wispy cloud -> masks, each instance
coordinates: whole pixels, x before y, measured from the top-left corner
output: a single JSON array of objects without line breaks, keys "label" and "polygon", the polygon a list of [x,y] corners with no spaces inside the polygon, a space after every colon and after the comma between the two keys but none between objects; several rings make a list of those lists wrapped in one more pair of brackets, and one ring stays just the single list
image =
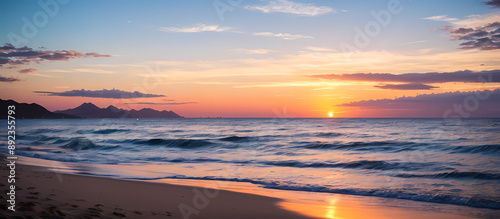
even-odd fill
[{"label": "wispy cloud", "polygon": [[312,36],[308,36],[299,34],[279,33],[263,32],[256,32],[258,33],[253,33],[253,35],[260,36],[276,37],[281,38],[287,40],[292,40],[308,38],[313,38]]},{"label": "wispy cloud", "polygon": [[272,13],[276,12],[292,14],[296,14],[306,16],[316,16],[332,12],[335,13],[337,11],[330,7],[324,6],[316,6],[313,4],[306,4],[298,3],[286,0],[279,0],[275,1],[271,1],[268,5],[259,6],[259,5],[250,6],[250,5],[244,6],[244,8],[249,10],[258,11],[265,13]]},{"label": "wispy cloud", "polygon": [[37,70],[32,68],[27,68],[29,69],[23,69],[18,71],[19,73],[24,74],[33,74],[37,72]]},{"label": "wispy cloud", "polygon": [[251,88],[258,87],[263,88],[268,87],[322,87],[335,86],[333,87],[340,86],[348,86],[353,84],[355,83],[346,83],[328,82],[308,81],[292,81],[290,82],[275,82],[261,83],[253,84],[239,85],[232,87],[235,88]]},{"label": "wispy cloud", "polygon": [[451,22],[455,27],[473,28],[481,26],[484,26],[488,24],[500,21],[500,11],[495,11],[490,13],[475,15],[471,15],[466,18],[467,19],[462,19],[457,21]]},{"label": "wispy cloud", "polygon": [[124,104],[137,105],[177,105],[194,104],[199,102],[171,102],[167,103],[157,102],[138,102],[136,103],[126,103]]},{"label": "wispy cloud", "polygon": [[62,73],[71,73],[78,72],[87,73],[104,74],[113,74],[117,73],[115,71],[111,71],[98,69],[72,69],[68,70],[60,69],[52,69],[48,70],[44,70],[44,72]]},{"label": "wispy cloud", "polygon": [[195,26],[189,27],[161,27],[157,28],[157,30],[165,32],[175,32],[188,33],[207,32],[219,32],[226,31],[231,29],[230,27],[214,25],[200,24],[196,24]]},{"label": "wispy cloud", "polygon": [[34,76],[39,76],[44,77],[55,78],[54,76],[46,75],[37,73],[37,69],[29,68],[27,69],[23,69],[18,71],[18,73],[31,75]]},{"label": "wispy cloud", "polygon": [[239,53],[250,54],[267,54],[271,52],[275,52],[273,50],[265,49],[250,49],[238,48],[240,49],[235,49],[234,51]]},{"label": "wispy cloud", "polygon": [[39,91],[34,91],[34,93],[48,94],[50,96],[54,96],[77,97],[81,97],[102,98],[123,99],[142,98],[161,97],[165,97],[165,95],[149,94],[142,93],[137,91],[131,92],[114,89],[110,90],[105,89],[101,90],[94,90],[96,91],[82,89],[80,90],[74,90],[62,92]]},{"label": "wispy cloud", "polygon": [[97,69],[73,69],[73,71],[80,72],[92,73],[101,74],[113,74],[117,72],[112,71]]},{"label": "wispy cloud", "polygon": [[417,44],[427,42],[424,40],[420,40],[421,41],[406,42],[408,43],[399,44],[402,45],[406,45]]},{"label": "wispy cloud", "polygon": [[334,49],[322,47],[317,47],[309,46],[305,48],[305,49],[313,51],[322,52],[330,52],[335,51]]},{"label": "wispy cloud", "polygon": [[421,19],[424,19],[437,21],[441,21],[450,22],[457,21],[460,19],[456,18],[451,18],[447,16],[449,15],[436,15],[438,16],[434,16],[423,18]]},{"label": "wispy cloud", "polygon": [[110,57],[112,56],[93,52],[87,53],[70,50],[51,51],[49,50],[35,50],[26,46],[25,47],[17,48],[11,44],[7,43],[0,47],[0,67],[3,67],[5,65],[9,65],[8,68],[14,68],[19,66],[28,64],[32,63],[36,63],[58,61],[67,61],[70,59],[82,58],[103,57]]}]

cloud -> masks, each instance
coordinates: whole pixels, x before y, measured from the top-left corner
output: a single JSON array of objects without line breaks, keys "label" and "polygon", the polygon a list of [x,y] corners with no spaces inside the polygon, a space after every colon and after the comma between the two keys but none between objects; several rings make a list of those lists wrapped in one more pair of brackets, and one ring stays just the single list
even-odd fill
[{"label": "cloud", "polygon": [[263,49],[246,49],[241,48],[233,50],[240,53],[249,54],[266,54],[270,52],[274,52],[273,50]]},{"label": "cloud", "polygon": [[139,102],[137,103],[126,103],[124,104],[129,104],[133,105],[137,104],[138,105],[177,105],[194,104],[199,102],[177,102],[165,103],[149,102]]},{"label": "cloud", "polygon": [[271,82],[261,83],[247,84],[234,86],[233,88],[253,88],[257,87],[261,88],[280,87],[323,87],[334,86],[332,87],[341,86],[348,86],[352,84],[348,83],[341,83],[329,82],[307,81],[293,81],[289,82]]},{"label": "cloud", "polygon": [[[406,73],[402,74],[380,73],[364,73],[342,74],[313,75],[311,77],[340,80],[355,81],[364,81],[387,82],[419,83],[435,83],[458,82],[478,83],[489,82],[500,82],[500,70],[478,71],[462,70],[464,71],[446,72],[440,73],[436,72],[422,73]],[[483,81],[479,78],[482,78],[486,81]]]},{"label": "cloud", "polygon": [[264,13],[272,13],[276,12],[292,14],[296,14],[306,16],[316,16],[332,12],[335,13],[337,11],[330,7],[324,6],[316,6],[313,4],[306,4],[298,3],[286,0],[278,0],[276,1],[271,1],[268,5],[260,6],[244,6],[245,9],[256,11],[260,11]]},{"label": "cloud", "polygon": [[19,79],[11,77],[6,77],[0,76],[0,82],[13,82],[20,81]]},{"label": "cloud", "polygon": [[458,21],[450,22],[456,27],[473,28],[481,26],[484,26],[491,23],[498,22],[500,19],[500,11],[494,11],[489,13],[476,15],[470,15],[465,19],[463,19]]},{"label": "cloud", "polygon": [[54,76],[41,74],[37,73],[37,69],[29,68],[27,69],[23,69],[18,71],[18,73],[24,74],[28,74],[34,76],[39,76],[44,77],[55,78]]},{"label": "cloud", "polygon": [[406,42],[408,43],[399,44],[402,45],[408,45],[422,43],[427,42],[424,40],[420,40],[421,41]]},{"label": "cloud", "polygon": [[196,26],[190,27],[185,27],[181,28],[175,27],[161,27],[157,28],[157,30],[165,32],[177,32],[188,33],[207,32],[220,32],[225,31],[231,29],[230,27],[214,25],[198,24],[194,25]]},{"label": "cloud", "polygon": [[424,19],[436,21],[441,21],[450,22],[457,21],[460,19],[456,18],[451,18],[447,16],[449,15],[437,15],[439,16],[434,16],[423,18],[421,19]]},{"label": "cloud", "polygon": [[37,70],[32,68],[27,68],[29,69],[23,69],[18,71],[19,73],[26,74],[33,74],[37,72]]},{"label": "cloud", "polygon": [[72,69],[68,70],[60,69],[52,69],[48,70],[43,71],[45,72],[62,73],[67,73],[80,72],[87,73],[104,74],[113,74],[117,73],[115,71],[111,71],[98,69]]},{"label": "cloud", "polygon": [[[444,30],[449,32],[451,36],[451,40],[464,41],[459,46],[460,49],[497,50],[495,49],[500,49],[500,12],[493,12],[488,14],[478,15],[472,15],[463,20],[455,19],[442,20],[450,22],[454,26],[444,26],[432,30]],[[438,15],[433,17],[439,17]],[[429,19],[428,17],[423,19]],[[430,20],[436,20],[435,18]]]},{"label": "cloud", "polygon": [[420,49],[416,51],[420,54],[425,54],[430,52],[434,50],[434,48],[427,48],[425,49]]},{"label": "cloud", "polygon": [[381,99],[357,101],[338,105],[344,107],[357,107],[362,109],[365,116],[374,117],[387,117],[388,113],[392,117],[401,117],[410,118],[427,117],[450,118],[463,118],[478,117],[482,118],[493,117],[497,118],[500,117],[500,88],[493,90],[480,90],[465,92],[453,92],[425,94],[409,97],[402,97],[391,99]]},{"label": "cloud", "polygon": [[484,3],[493,7],[499,7],[500,9],[500,0],[488,0],[484,2]]},{"label": "cloud", "polygon": [[92,91],[90,90],[80,89],[82,90],[76,90],[61,92],[38,91],[33,91],[36,93],[48,94],[50,96],[64,96],[68,97],[72,96],[79,97],[104,98],[121,99],[144,98],[159,97],[163,97],[166,95],[148,94],[142,93],[137,91],[131,92],[114,89],[110,90],[105,89]]},{"label": "cloud", "polygon": [[32,63],[48,62],[55,61],[67,61],[70,59],[81,58],[104,57],[111,57],[110,55],[106,55],[93,52],[89,53],[78,52],[73,50],[48,51],[46,50],[35,50],[26,46],[19,48],[14,47],[12,44],[7,43],[0,47],[0,67],[3,67],[3,65],[10,65],[6,68],[14,68],[20,65],[24,65]]},{"label": "cloud", "polygon": [[[442,117],[445,112],[452,110],[462,110],[462,117],[471,113],[477,116],[472,117],[500,117],[500,89],[496,89],[494,90],[490,90],[462,92],[459,91],[455,92],[424,94],[411,97],[401,97],[393,99],[381,99],[357,101],[338,105],[338,106],[351,107],[361,107],[365,109],[400,110],[415,110],[412,112],[408,112],[408,116],[414,116],[418,117],[422,116],[433,116]],[[467,112],[466,109],[475,109]],[[471,99],[475,99],[477,101],[472,101]]]},{"label": "cloud", "polygon": [[74,69],[71,71],[80,72],[90,73],[103,74],[113,74],[117,72],[113,71],[110,71],[98,69]]},{"label": "cloud", "polygon": [[435,88],[439,88],[435,86],[432,86],[420,83],[408,83],[406,84],[394,84],[378,85],[373,87],[375,87],[383,89],[398,90],[429,90]]},{"label": "cloud", "polygon": [[314,38],[311,36],[307,36],[299,34],[280,33],[263,32],[257,32],[259,33],[254,33],[252,34],[258,36],[262,36],[277,37],[282,38],[286,40],[293,40],[305,38]]},{"label": "cloud", "polygon": [[489,50],[493,50],[500,49],[500,22],[495,22],[483,26],[472,28],[451,28],[449,31],[454,41],[455,40],[465,41],[459,45],[461,49],[470,49]]},{"label": "cloud", "polygon": [[336,50],[328,48],[322,47],[317,47],[309,46],[305,48],[305,49],[313,51],[322,52],[331,52]]},{"label": "cloud", "polygon": [[422,73],[406,73],[402,74],[380,73],[363,73],[341,74],[311,75],[311,77],[326,79],[353,81],[376,82],[399,82],[404,84],[390,84],[373,86],[382,89],[401,90],[428,90],[439,87],[428,85],[425,83],[439,83],[454,82],[477,83],[485,83],[487,82],[496,83],[500,82],[500,70],[495,70],[474,72],[469,70],[462,70],[464,71],[446,72],[440,73],[436,72]]}]

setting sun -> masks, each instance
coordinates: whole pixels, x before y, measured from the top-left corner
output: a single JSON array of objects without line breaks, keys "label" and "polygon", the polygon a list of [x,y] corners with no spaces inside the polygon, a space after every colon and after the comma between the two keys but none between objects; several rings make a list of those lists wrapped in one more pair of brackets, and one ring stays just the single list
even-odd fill
[{"label": "setting sun", "polygon": [[333,112],[330,111],[328,115],[328,117],[333,117]]}]

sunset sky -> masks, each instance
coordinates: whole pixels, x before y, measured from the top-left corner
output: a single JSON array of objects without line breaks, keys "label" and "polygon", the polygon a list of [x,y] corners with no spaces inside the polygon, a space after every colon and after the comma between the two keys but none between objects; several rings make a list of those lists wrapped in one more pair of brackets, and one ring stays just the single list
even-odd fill
[{"label": "sunset sky", "polygon": [[287,0],[255,1],[202,1],[71,1],[42,0],[38,1],[0,1],[0,98],[29,103],[35,102],[53,111],[77,107],[84,102],[91,102],[100,107],[111,105],[126,109],[153,108],[159,110],[171,110],[185,117],[358,117],[440,117],[455,104],[463,104],[472,116],[500,116],[500,94],[497,90],[480,99],[474,91],[494,90],[500,88],[500,2],[495,0],[432,1],[390,0],[373,1]]}]

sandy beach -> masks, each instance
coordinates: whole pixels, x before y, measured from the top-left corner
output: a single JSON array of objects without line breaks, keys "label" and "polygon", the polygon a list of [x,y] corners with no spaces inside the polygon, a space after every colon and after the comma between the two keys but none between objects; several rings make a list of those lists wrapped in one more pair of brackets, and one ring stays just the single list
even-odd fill
[{"label": "sandy beach", "polygon": [[[306,192],[299,192],[264,189],[248,183],[223,182],[196,180],[159,180],[147,181],[127,180],[54,172],[42,167],[26,165],[17,165],[16,170],[17,181],[16,202],[15,212],[9,211],[5,202],[1,206],[1,215],[8,218],[18,216],[18,218],[221,218],[376,218],[489,218],[494,216],[495,211],[485,211],[483,215],[464,215],[452,209],[464,208],[459,206],[444,205],[428,203],[424,205],[418,202],[401,200],[383,201],[379,198],[342,195],[327,195],[331,199],[326,202],[317,202],[319,196],[325,195]],[[6,178],[0,185],[3,191],[2,198],[7,192]],[[7,171],[6,167],[2,167],[2,171]]]},{"label": "sandy beach", "polygon": [[[1,215],[8,217],[19,216],[26,218],[37,216],[44,218],[121,218],[125,217],[132,218],[264,218],[308,218],[285,210],[277,206],[279,199],[255,195],[220,190],[210,190],[196,187],[143,182],[67,174],[57,174],[37,167],[24,165],[17,167],[18,181],[16,195],[16,212],[7,211],[6,204],[2,203]],[[3,192],[2,197],[8,190],[3,179],[1,185]],[[180,210],[181,208],[187,210],[183,213],[188,217],[184,217]],[[2,167],[2,171],[6,171],[6,167]]]}]

